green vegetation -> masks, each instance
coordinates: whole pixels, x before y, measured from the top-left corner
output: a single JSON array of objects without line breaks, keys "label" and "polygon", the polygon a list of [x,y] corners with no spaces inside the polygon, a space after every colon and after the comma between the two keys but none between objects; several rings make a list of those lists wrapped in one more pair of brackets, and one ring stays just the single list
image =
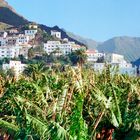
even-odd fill
[{"label": "green vegetation", "polygon": [[43,32],[41,33],[43,38],[43,42],[46,43],[48,42],[46,41],[51,41],[58,40],[58,39],[52,36],[46,32],[45,31],[41,31]]},{"label": "green vegetation", "polygon": [[140,136],[140,79],[135,77],[129,77],[125,75],[116,75],[118,74],[111,75],[108,67],[100,74],[96,73],[91,69],[81,69],[81,67],[75,69],[69,66],[65,67],[62,69],[58,66],[51,68],[47,68],[44,64],[30,64],[25,70],[23,75],[17,80],[12,76],[7,77],[0,76],[0,140],[4,137],[8,139],[19,140],[84,140],[109,140],[113,139],[120,140],[137,140]]},{"label": "green vegetation", "polygon": [[10,27],[11,27],[13,26],[0,22],[0,30],[4,30]]},{"label": "green vegetation", "polygon": [[0,65],[2,65],[4,63],[9,63],[10,60],[14,60],[21,61],[23,63],[28,64],[32,64],[43,63],[47,65],[59,63],[61,65],[70,65],[74,66],[79,65],[83,65],[86,61],[87,63],[87,56],[85,54],[84,50],[78,50],[66,55],[56,55],[56,52],[57,54],[59,50],[56,50],[50,54],[48,55],[45,51],[44,53],[43,46],[41,45],[39,46],[38,46],[34,48],[33,47],[29,49],[28,54],[28,59],[27,59],[22,55],[21,55],[17,58],[11,58],[13,59],[7,58],[3,58],[5,59],[0,60]]}]

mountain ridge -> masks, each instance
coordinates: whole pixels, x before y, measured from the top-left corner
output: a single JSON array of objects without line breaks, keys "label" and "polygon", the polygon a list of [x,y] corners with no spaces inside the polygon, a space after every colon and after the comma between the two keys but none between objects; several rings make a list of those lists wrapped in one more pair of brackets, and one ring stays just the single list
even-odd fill
[{"label": "mountain ridge", "polygon": [[3,0],[0,0],[0,7],[6,7],[13,11],[15,11],[14,8],[11,8],[13,7],[9,5],[7,1]]},{"label": "mountain ridge", "polygon": [[[38,24],[41,29],[46,31],[50,33],[51,30],[56,30],[61,32],[62,36],[62,38],[67,38],[71,41],[73,41],[80,45],[85,45],[90,49],[97,49],[101,52],[110,53],[118,53],[124,55],[127,61],[132,62],[133,62],[139,59],[140,57],[140,53],[139,55],[140,49],[140,37],[133,37],[125,36],[115,37],[110,39],[103,42],[98,42],[92,39],[88,39],[72,33],[68,31],[57,26],[52,27],[48,27],[48,26],[42,24]],[[0,24],[3,26],[5,24],[5,26],[10,25],[17,27],[31,23],[33,22],[29,21],[25,18],[19,14],[4,0],[0,0],[0,22],[4,24]]]},{"label": "mountain ridge", "polygon": [[115,37],[108,40],[104,42],[97,47],[98,50],[106,53],[117,53],[125,56],[125,58],[127,61],[132,62],[136,60],[140,57],[140,37],[133,37],[125,36],[121,36],[119,37]]},{"label": "mountain ridge", "polygon": [[83,37],[82,37],[79,35],[77,35],[71,32],[69,32],[63,29],[67,34],[69,36],[76,39],[78,41],[82,43],[87,45],[89,49],[96,49],[97,47],[101,42],[98,42],[92,39],[87,38]]},{"label": "mountain ridge", "polygon": [[8,4],[8,2],[4,0],[0,0],[0,14],[1,12],[0,17],[0,22],[1,22],[14,26],[18,26],[23,25],[28,23],[29,21],[19,14],[18,14],[14,8]]}]

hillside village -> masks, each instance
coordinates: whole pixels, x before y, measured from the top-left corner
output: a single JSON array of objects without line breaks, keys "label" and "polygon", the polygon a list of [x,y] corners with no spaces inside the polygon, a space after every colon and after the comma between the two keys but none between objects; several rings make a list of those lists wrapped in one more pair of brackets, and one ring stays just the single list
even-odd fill
[{"label": "hillside village", "polygon": [[15,72],[18,77],[20,73],[22,73],[27,64],[22,64],[22,62],[21,61],[17,61],[17,58],[22,57],[27,60],[31,58],[28,57],[32,57],[29,55],[33,55],[32,58],[41,56],[40,57],[44,54],[48,55],[49,56],[53,54],[54,55],[58,57],[59,56],[65,56],[70,54],[78,50],[84,50],[87,57],[87,63],[90,64],[93,69],[100,72],[103,70],[106,65],[106,63],[111,64],[112,68],[116,65],[119,69],[119,73],[124,74],[132,75],[136,75],[137,71],[137,67],[132,67],[132,64],[126,62],[123,55],[115,54],[106,54],[94,49],[89,49],[85,47],[87,46],[82,46],[72,41],[69,41],[68,38],[62,38],[61,36],[61,32],[55,30],[51,30],[50,35],[53,38],[49,39],[48,38],[45,42],[41,42],[39,43],[44,45],[42,47],[43,53],[37,52],[31,52],[33,48],[34,49],[37,48],[39,44],[37,42],[37,37],[36,37],[39,30],[39,29],[38,25],[34,24],[30,24],[25,26],[29,28],[27,28],[19,31],[19,29],[14,27],[11,27],[5,30],[0,32],[0,59],[2,60],[6,59],[6,58],[10,60],[8,63],[2,62],[2,69],[5,70],[10,69],[14,69]]},{"label": "hillside village", "polygon": [[[75,26],[74,33],[83,23],[85,28],[81,28],[79,32],[87,30],[89,35],[83,34],[89,36],[91,32],[93,37],[97,34],[102,38],[109,31],[111,36],[115,33],[109,24],[112,21],[118,24],[112,28],[119,30],[124,26],[133,21],[133,12],[138,13],[136,8],[133,10],[133,3],[140,5],[136,2],[131,2],[113,1],[105,2],[105,3],[94,1],[87,2],[75,1],[66,2],[62,1],[36,1],[32,0],[27,3],[24,1],[0,0],[0,140],[140,140],[140,52],[140,37],[117,36],[107,40],[94,40],[82,37],[58,26],[50,27],[48,23],[57,23],[63,27]],[[30,21],[16,12],[16,10],[7,3],[9,2],[21,11],[27,12],[29,19],[34,19],[34,13],[38,18],[41,23]],[[57,21],[63,21],[63,18],[68,26],[66,26]],[[104,19],[108,22],[106,24],[98,19]],[[123,24],[127,17],[132,19]],[[108,21],[109,14],[113,14],[112,18]],[[97,22],[97,33],[94,29]],[[107,30],[102,31],[101,25]],[[120,15],[125,16],[125,19],[119,17]],[[130,11],[127,14],[125,7]],[[114,14],[120,13],[117,18]],[[62,16],[66,13],[66,19]],[[103,15],[98,14],[99,10]],[[52,18],[56,22],[51,22]],[[89,20],[93,18],[93,23]],[[127,7],[130,2],[130,8]],[[54,12],[54,16],[50,14]],[[100,18],[96,18],[95,14]],[[135,25],[139,25],[137,21]],[[90,27],[87,23],[91,23]],[[43,25],[44,22],[48,25]],[[52,11],[47,12],[48,9]]]}]

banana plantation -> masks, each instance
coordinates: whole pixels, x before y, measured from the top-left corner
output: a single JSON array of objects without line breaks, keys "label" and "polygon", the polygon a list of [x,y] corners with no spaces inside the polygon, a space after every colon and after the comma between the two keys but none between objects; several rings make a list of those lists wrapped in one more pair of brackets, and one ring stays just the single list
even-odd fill
[{"label": "banana plantation", "polygon": [[53,68],[47,68],[42,64],[32,64],[27,67],[22,75],[18,79],[3,72],[0,76],[0,140],[139,140],[140,138],[140,77],[130,77],[126,75],[112,74],[108,66],[102,73],[98,73],[89,68],[74,68],[69,66],[62,68],[58,66]]}]

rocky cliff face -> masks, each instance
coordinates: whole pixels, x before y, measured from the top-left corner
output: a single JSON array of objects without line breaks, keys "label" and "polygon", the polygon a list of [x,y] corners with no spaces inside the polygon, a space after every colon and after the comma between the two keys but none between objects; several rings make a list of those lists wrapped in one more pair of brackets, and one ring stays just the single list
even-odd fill
[{"label": "rocky cliff face", "polygon": [[4,0],[0,0],[0,22],[2,22],[10,25],[17,26],[23,25],[28,23],[28,20],[27,20],[23,17],[17,13],[16,12],[14,9],[15,8],[13,8]]},{"label": "rocky cliff face", "polygon": [[8,4],[9,3],[4,0],[0,0],[0,7],[4,7],[8,8],[13,11],[15,12],[14,8],[13,8]]}]

